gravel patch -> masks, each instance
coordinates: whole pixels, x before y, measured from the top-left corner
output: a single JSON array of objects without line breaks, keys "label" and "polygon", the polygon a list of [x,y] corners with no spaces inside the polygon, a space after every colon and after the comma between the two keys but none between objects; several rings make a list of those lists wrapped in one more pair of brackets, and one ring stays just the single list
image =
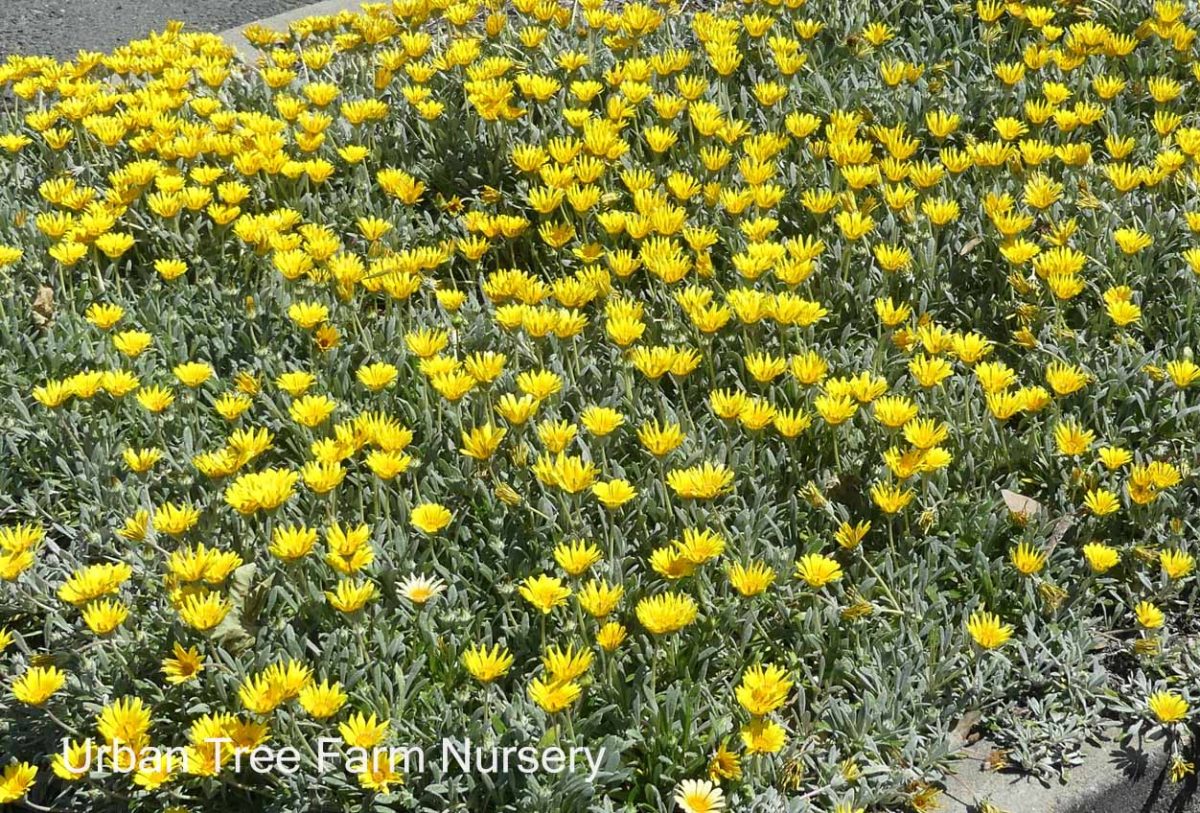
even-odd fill
[{"label": "gravel patch", "polygon": [[0,0],[0,58],[13,54],[48,55],[62,59],[71,57],[81,50],[108,51],[131,40],[144,37],[150,32],[162,30],[170,20],[183,20],[189,29],[218,32],[308,5],[313,0]]}]

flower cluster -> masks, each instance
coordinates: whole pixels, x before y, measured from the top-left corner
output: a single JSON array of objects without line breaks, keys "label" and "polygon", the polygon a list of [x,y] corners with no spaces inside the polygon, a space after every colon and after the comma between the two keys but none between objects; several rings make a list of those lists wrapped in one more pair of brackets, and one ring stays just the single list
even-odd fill
[{"label": "flower cluster", "polygon": [[[1042,771],[1111,718],[1162,728],[1174,778],[1182,780],[1198,691],[1196,456],[1200,277],[1200,16],[1176,0],[1141,9],[1063,2],[891,3],[867,20],[862,5],[826,0],[752,0],[702,8],[596,0],[399,0],[247,34],[259,56],[247,66],[221,38],[176,27],[113,51],[65,61],[12,55],[0,67],[0,265],[9,282],[0,310],[4,453],[0,468],[0,742],[0,804],[24,799],[56,809],[358,809],[665,810],[774,809],[782,793],[800,810],[933,809],[953,720],[981,708],[1001,761]],[[467,737],[479,743],[603,746],[614,755],[588,784],[564,777],[413,775],[391,758],[342,775],[246,772],[239,757],[267,743],[305,751],[321,736],[349,751]],[[75,768],[97,745],[168,754],[125,773]]]}]

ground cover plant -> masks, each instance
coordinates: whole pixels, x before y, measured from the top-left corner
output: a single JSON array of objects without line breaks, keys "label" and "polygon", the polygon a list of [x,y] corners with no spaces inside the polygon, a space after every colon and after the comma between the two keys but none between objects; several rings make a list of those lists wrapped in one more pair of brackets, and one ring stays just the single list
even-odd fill
[{"label": "ground cover plant", "polygon": [[[296,23],[289,32],[250,31],[258,64],[243,64],[219,37],[178,29],[66,63],[13,55],[0,66],[0,387],[0,800],[48,810],[933,811],[959,735],[972,720],[996,742],[991,765],[1047,774],[1070,765],[1081,742],[1112,721],[1168,750],[1169,781],[1189,779],[1199,668],[1196,571],[1200,205],[1197,9],[1180,2],[760,2],[719,6],[402,0]],[[490,770],[350,757],[404,744],[437,750],[442,742],[603,752],[592,771]],[[244,760],[290,750],[297,764],[254,771]],[[138,759],[79,768],[102,745]]]}]

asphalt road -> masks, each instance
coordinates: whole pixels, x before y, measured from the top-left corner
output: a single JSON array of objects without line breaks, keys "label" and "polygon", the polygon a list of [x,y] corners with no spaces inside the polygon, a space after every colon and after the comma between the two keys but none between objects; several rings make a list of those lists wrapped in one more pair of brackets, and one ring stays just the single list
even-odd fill
[{"label": "asphalt road", "polygon": [[12,54],[36,54],[67,58],[82,50],[107,51],[129,41],[163,29],[169,20],[183,20],[191,29],[217,32],[309,4],[313,0],[0,0],[0,58]]}]

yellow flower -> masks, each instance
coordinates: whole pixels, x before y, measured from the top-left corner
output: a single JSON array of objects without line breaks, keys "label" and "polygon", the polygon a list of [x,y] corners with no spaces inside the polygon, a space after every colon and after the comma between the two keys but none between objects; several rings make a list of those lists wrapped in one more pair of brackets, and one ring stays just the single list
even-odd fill
[{"label": "yellow flower", "polygon": [[914,491],[902,489],[898,486],[884,483],[877,483],[870,488],[870,496],[877,506],[887,514],[895,514],[902,510],[911,502],[915,495]]},{"label": "yellow flower", "polygon": [[596,639],[597,644],[605,651],[610,653],[616,650],[627,637],[627,630],[623,625],[617,622],[608,622],[597,632]]},{"label": "yellow flower", "polygon": [[745,726],[741,730],[740,735],[747,752],[751,754],[772,754],[781,750],[786,742],[786,733],[780,724],[765,718],[754,718]]},{"label": "yellow flower", "polygon": [[325,719],[334,715],[343,707],[348,698],[338,682],[330,684],[326,680],[319,683],[309,682],[300,692],[298,698],[299,703],[309,715],[317,719]]},{"label": "yellow flower", "polygon": [[271,554],[286,562],[292,562],[304,557],[312,550],[317,541],[317,531],[303,526],[276,526],[272,532],[272,540],[268,549]]},{"label": "yellow flower", "polygon": [[676,632],[692,623],[697,615],[697,605],[690,596],[668,592],[640,600],[636,607],[636,614],[639,621],[648,631],[656,635],[664,635]]},{"label": "yellow flower", "polygon": [[463,445],[460,450],[463,455],[482,461],[490,459],[507,433],[506,429],[496,427],[489,423],[482,426],[473,428],[468,432],[464,430],[462,434]]},{"label": "yellow flower", "polygon": [[1040,572],[1046,564],[1047,556],[1045,552],[1038,550],[1027,543],[1023,542],[1010,551],[1010,559],[1015,568],[1024,576],[1034,575]]},{"label": "yellow flower", "polygon": [[656,420],[639,427],[638,438],[644,448],[656,457],[663,457],[680,446],[685,438],[679,423],[665,423],[660,425]]},{"label": "yellow flower", "polygon": [[834,581],[841,580],[843,573],[842,568],[836,560],[819,553],[811,553],[803,556],[796,562],[796,577],[806,582],[810,587],[818,589]]},{"label": "yellow flower", "polygon": [[982,610],[977,610],[970,615],[967,624],[967,629],[976,644],[985,649],[994,649],[1000,647],[1010,639],[1013,633],[1013,626],[1002,623],[998,615]]},{"label": "yellow flower", "polygon": [[597,437],[603,437],[609,435],[624,423],[624,417],[614,409],[594,405],[585,408],[580,417],[580,421],[591,434]]},{"label": "yellow flower", "polygon": [[0,805],[12,803],[20,801],[32,786],[39,768],[29,763],[23,762],[15,762],[6,766],[0,778]]},{"label": "yellow flower", "polygon": [[122,451],[122,457],[127,467],[132,471],[139,474],[149,471],[162,457],[162,451],[155,448],[148,448],[138,449],[128,448]]},{"label": "yellow flower", "polygon": [[773,583],[776,577],[774,569],[762,562],[753,562],[746,566],[736,562],[730,569],[729,574],[730,582],[740,595],[747,598],[761,594]]},{"label": "yellow flower", "polygon": [[685,499],[712,499],[733,489],[734,472],[722,463],[705,462],[704,464],[684,469],[672,469],[667,476],[667,483],[676,494]]},{"label": "yellow flower", "polygon": [[193,389],[199,387],[213,376],[214,372],[212,366],[203,362],[188,362],[176,366],[172,371],[177,379],[186,386]]},{"label": "yellow flower", "polygon": [[185,648],[177,642],[173,644],[173,656],[162,660],[162,672],[169,683],[178,684],[193,680],[204,669],[202,656],[196,647]]},{"label": "yellow flower", "polygon": [[340,735],[347,746],[368,749],[372,749],[384,740],[389,727],[389,721],[378,721],[374,712],[368,718],[359,712],[352,715],[344,722],[339,724],[338,729]]},{"label": "yellow flower", "polygon": [[1068,419],[1067,421],[1057,424],[1054,429],[1055,442],[1060,454],[1070,457],[1076,457],[1086,452],[1091,446],[1095,439],[1094,433],[1090,430],[1085,430],[1073,419]]},{"label": "yellow flower", "polygon": [[1195,560],[1192,555],[1180,550],[1163,550],[1159,557],[1163,571],[1169,579],[1174,580],[1182,579],[1193,571],[1195,567]]},{"label": "yellow flower", "polygon": [[592,492],[603,505],[610,510],[615,510],[637,496],[637,490],[624,479],[614,479],[606,482],[599,482],[592,485]]},{"label": "yellow flower", "polygon": [[110,600],[98,600],[88,604],[82,613],[84,621],[91,631],[99,635],[107,635],[127,619],[130,610],[121,602]]},{"label": "yellow flower", "polygon": [[1085,496],[1084,504],[1090,511],[1098,516],[1104,516],[1120,510],[1120,502],[1116,494],[1106,489],[1101,488],[1089,489]]},{"label": "yellow flower", "polygon": [[758,665],[751,666],[743,674],[741,682],[735,691],[735,696],[741,706],[752,715],[757,717],[769,714],[783,705],[793,685],[782,668],[772,664]]},{"label": "yellow flower", "polygon": [[120,306],[114,304],[100,303],[92,303],[87,309],[85,316],[87,320],[101,330],[107,331],[118,323],[126,311]]},{"label": "yellow flower", "polygon": [[490,648],[482,645],[472,647],[465,652],[462,657],[463,664],[470,674],[481,683],[490,683],[506,674],[514,662],[512,654],[506,649],[497,644]]},{"label": "yellow flower", "polygon": [[614,611],[624,594],[624,588],[620,585],[614,586],[603,580],[593,580],[582,586],[577,595],[577,599],[581,607],[590,615],[598,619],[602,619]]},{"label": "yellow flower", "polygon": [[396,784],[404,784],[404,778],[402,773],[397,767],[403,756],[384,751],[372,754],[364,769],[357,774],[357,779],[361,787],[384,795],[390,791],[390,786]]},{"label": "yellow flower", "polygon": [[214,592],[205,592],[187,596],[183,601],[178,611],[182,621],[192,628],[203,632],[211,630],[221,623],[232,609],[233,605]]},{"label": "yellow flower", "polygon": [[104,741],[110,744],[122,744],[136,751],[140,750],[149,744],[148,732],[151,725],[151,710],[139,697],[123,697],[104,706],[97,716],[97,730]]},{"label": "yellow flower", "polygon": [[564,603],[571,594],[571,590],[567,587],[557,578],[543,574],[525,579],[518,589],[521,596],[544,614],[548,614],[556,607]]},{"label": "yellow flower", "polygon": [[393,383],[398,375],[398,369],[393,365],[382,362],[377,362],[359,367],[356,372],[356,377],[368,389],[374,392],[380,391]]},{"label": "yellow flower", "polygon": [[543,666],[555,681],[560,682],[572,681],[587,673],[593,661],[593,656],[590,650],[586,649],[576,651],[573,645],[564,650],[556,646],[552,646],[547,649],[543,659]]},{"label": "yellow flower", "polygon": [[1134,612],[1139,624],[1146,629],[1158,629],[1164,625],[1165,617],[1162,611],[1152,603],[1148,601],[1140,601],[1134,608]]},{"label": "yellow flower", "polygon": [[435,534],[449,525],[453,517],[450,510],[438,503],[425,502],[413,507],[410,516],[410,524],[419,531],[430,535]]},{"label": "yellow flower", "polygon": [[1133,458],[1132,453],[1128,450],[1117,447],[1109,446],[1103,446],[1098,451],[1098,455],[1105,468],[1111,471],[1118,470],[1131,462]]},{"label": "yellow flower", "polygon": [[305,395],[292,402],[289,406],[289,414],[293,421],[303,426],[311,428],[319,425],[327,420],[336,407],[336,401],[324,395]]},{"label": "yellow flower", "polygon": [[1170,725],[1182,721],[1188,716],[1189,704],[1185,698],[1174,691],[1156,691],[1147,698],[1147,705],[1150,711],[1161,724]]},{"label": "yellow flower", "polygon": [[326,591],[325,595],[330,605],[340,612],[349,614],[360,610],[372,598],[376,595],[375,585],[370,582],[357,583],[349,579],[343,579],[338,582],[335,591]]},{"label": "yellow flower", "polygon": [[20,677],[15,680],[12,685],[12,695],[19,702],[34,706],[39,706],[45,703],[50,697],[61,689],[66,679],[66,675],[54,666],[45,667],[35,666],[30,668]]},{"label": "yellow flower", "polygon": [[562,682],[556,681],[544,681],[536,677],[531,683],[528,690],[530,698],[547,713],[556,713],[564,710],[569,707],[581,696],[582,690],[579,684],[573,681]]},{"label": "yellow flower", "polygon": [[573,542],[560,544],[554,550],[555,561],[572,577],[576,577],[585,572],[602,558],[599,550],[593,543],[579,540]]},{"label": "yellow flower", "polygon": [[736,780],[741,778],[742,773],[739,756],[728,748],[726,742],[722,742],[718,747],[709,762],[708,773],[710,780],[717,782],[723,779],[729,779]]},{"label": "yellow flower", "polygon": [[150,334],[140,330],[129,330],[114,335],[112,340],[115,348],[124,355],[132,358],[136,357],[146,350],[152,343],[152,338]]},{"label": "yellow flower", "polygon": [[1083,546],[1083,553],[1090,568],[1094,573],[1101,574],[1115,566],[1120,562],[1120,554],[1116,549],[1097,542],[1091,542]]}]

